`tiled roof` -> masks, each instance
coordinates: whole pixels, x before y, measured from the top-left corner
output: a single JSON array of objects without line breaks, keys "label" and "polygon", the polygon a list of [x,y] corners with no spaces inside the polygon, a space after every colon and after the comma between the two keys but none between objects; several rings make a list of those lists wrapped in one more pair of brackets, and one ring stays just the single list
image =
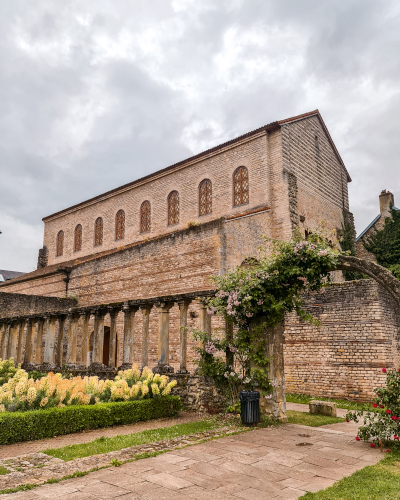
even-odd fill
[{"label": "tiled roof", "polygon": [[[361,239],[372,226],[380,219],[381,215],[380,213],[358,236],[357,235],[356,242],[357,242]],[[399,208],[393,206],[393,209],[396,210],[400,210]]]},{"label": "tiled roof", "polygon": [[[25,274],[26,273],[20,272],[10,271],[4,270],[0,270],[0,276],[2,276],[3,277],[5,281],[21,276]],[[1,279],[0,277],[0,281],[2,281]]]},{"label": "tiled roof", "polygon": [[43,218],[42,220],[45,222],[53,217],[61,215],[68,211],[76,209],[88,203],[93,202],[107,196],[138,184],[151,179],[157,176],[200,158],[235,143],[264,131],[270,131],[275,130],[288,123],[314,116],[317,116],[333,148],[338,159],[345,171],[349,183],[351,179],[340,155],[318,110],[313,111],[268,124],[221,144],[181,161],[136,180],[121,186],[84,201]]}]

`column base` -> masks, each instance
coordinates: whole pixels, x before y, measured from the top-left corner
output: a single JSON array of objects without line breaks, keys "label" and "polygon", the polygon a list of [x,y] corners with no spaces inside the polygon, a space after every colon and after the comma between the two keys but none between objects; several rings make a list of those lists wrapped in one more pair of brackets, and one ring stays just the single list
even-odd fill
[{"label": "column base", "polygon": [[46,362],[36,368],[38,369],[36,370],[41,371],[49,372],[54,371],[52,372],[61,370],[59,369],[61,368],[57,365],[58,364]]},{"label": "column base", "polygon": [[87,369],[86,365],[81,364],[77,363],[67,363],[66,368],[70,371],[86,371]]},{"label": "column base", "polygon": [[32,362],[24,362],[23,364],[22,362],[21,368],[28,372],[30,371],[34,371],[38,369],[38,365]]},{"label": "column base", "polygon": [[188,370],[184,369],[180,369],[175,373],[180,374],[190,374],[190,372]]},{"label": "column base", "polygon": [[161,374],[165,374],[174,373],[174,368],[168,365],[158,365],[152,369],[153,373],[156,374],[156,373]]},{"label": "column base", "polygon": [[88,371],[93,372],[104,372],[108,371],[112,372],[116,370],[116,368],[107,366],[102,363],[98,363],[94,362],[87,368]]},{"label": "column base", "polygon": [[132,369],[132,363],[123,363],[118,369],[118,371],[124,371]]}]

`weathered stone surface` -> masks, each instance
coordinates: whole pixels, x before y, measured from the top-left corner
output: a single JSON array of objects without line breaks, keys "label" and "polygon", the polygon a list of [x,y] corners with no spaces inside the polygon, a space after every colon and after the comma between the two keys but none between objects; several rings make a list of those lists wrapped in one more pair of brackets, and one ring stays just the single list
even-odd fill
[{"label": "weathered stone surface", "polygon": [[338,416],[337,415],[336,403],[323,401],[314,400],[309,402],[309,413],[312,414],[319,414],[334,417]]}]

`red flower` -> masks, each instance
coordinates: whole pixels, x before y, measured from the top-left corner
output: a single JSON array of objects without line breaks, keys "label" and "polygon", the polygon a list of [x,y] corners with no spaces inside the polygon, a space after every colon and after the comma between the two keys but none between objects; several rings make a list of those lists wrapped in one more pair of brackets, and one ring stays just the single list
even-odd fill
[{"label": "red flower", "polygon": [[346,418],[346,422],[349,422],[348,418],[347,420]]},{"label": "red flower", "polygon": [[390,453],[390,450],[388,449],[387,448],[386,453]]},{"label": "red flower", "polygon": [[387,409],[386,412],[387,414],[391,414],[393,412],[391,410]]},{"label": "red flower", "polygon": [[398,371],[399,373],[400,371],[400,367]]},{"label": "red flower", "polygon": [[377,446],[373,443],[372,443],[369,445],[373,448],[374,448]]},{"label": "red flower", "polygon": [[384,406],[383,405],[379,405],[379,408],[384,408]]},{"label": "red flower", "polygon": [[375,408],[376,408],[379,406],[375,403],[374,403],[371,405]]},{"label": "red flower", "polygon": [[355,437],[356,441],[360,441],[360,438],[357,436]]},{"label": "red flower", "polygon": [[397,417],[395,416],[390,417],[393,419],[391,420],[397,420]]},{"label": "red flower", "polygon": [[394,434],[394,438],[395,440],[399,440],[399,437],[395,435]]},{"label": "red flower", "polygon": [[386,373],[386,368],[383,368],[382,371],[384,373]]}]

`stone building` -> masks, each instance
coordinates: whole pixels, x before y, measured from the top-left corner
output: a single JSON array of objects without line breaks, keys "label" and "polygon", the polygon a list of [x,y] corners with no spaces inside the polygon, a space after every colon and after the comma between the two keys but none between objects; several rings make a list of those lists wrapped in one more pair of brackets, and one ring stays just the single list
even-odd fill
[{"label": "stone building", "polygon": [[[341,229],[344,209],[350,219],[347,184],[351,179],[318,110],[272,123],[140,179],[45,217],[43,247],[39,252],[38,269],[0,285],[0,350],[3,357],[12,355],[28,364],[35,363],[49,369],[68,363],[77,370],[104,365],[110,370],[135,362],[168,371],[193,371],[196,345],[187,335],[187,327],[210,331],[224,327],[221,318],[207,315],[203,299],[214,292],[210,276],[221,274],[255,255],[265,236],[288,240],[296,227],[306,236],[324,219],[329,230]],[[394,352],[397,321],[390,317],[388,327],[378,331],[390,348],[360,350],[364,358],[358,363],[358,354],[350,349],[361,328],[352,328],[353,323],[363,321],[361,317],[352,318],[349,312],[375,304],[380,313],[384,314],[386,297],[377,286],[367,284],[357,290],[340,288],[325,291],[318,300],[311,296],[309,307],[322,320],[324,331],[299,323],[297,318],[288,318],[285,345],[285,357],[288,388],[294,392],[350,396],[350,389],[341,385],[339,375],[346,365],[347,376],[355,375],[351,391],[367,398],[377,369],[388,361],[388,352]],[[359,367],[369,362],[367,372]]]},{"label": "stone building", "polygon": [[376,262],[376,258],[372,253],[365,249],[363,242],[366,239],[374,232],[382,228],[385,222],[385,218],[391,217],[390,210],[389,212],[391,206],[396,210],[400,210],[394,206],[394,195],[389,191],[383,190],[379,196],[379,202],[380,212],[362,232],[357,236],[356,241],[356,252],[358,257]]}]

